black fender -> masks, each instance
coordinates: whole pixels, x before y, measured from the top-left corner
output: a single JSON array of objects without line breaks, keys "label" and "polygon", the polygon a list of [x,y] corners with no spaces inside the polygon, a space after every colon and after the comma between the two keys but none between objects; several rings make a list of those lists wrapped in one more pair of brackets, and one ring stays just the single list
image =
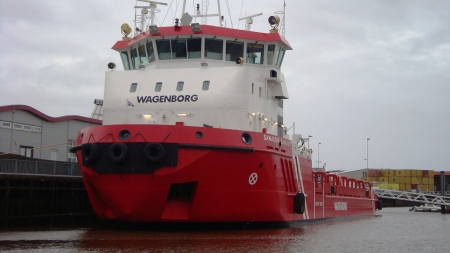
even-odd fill
[{"label": "black fender", "polygon": [[94,163],[98,160],[100,152],[99,153],[99,148],[97,144],[89,143],[82,145],[82,161],[86,163],[86,164],[90,164]]},{"label": "black fender", "polygon": [[305,194],[300,192],[296,194],[294,198],[294,212],[298,214],[303,214],[305,210]]},{"label": "black fender", "polygon": [[108,152],[108,156],[113,162],[117,163],[121,163],[127,160],[129,156],[129,150],[128,146],[123,143],[114,143],[109,147]]},{"label": "black fender", "polygon": [[153,142],[154,143],[148,143],[144,148],[144,156],[148,161],[152,163],[156,163],[160,161],[164,158],[165,154],[165,150],[162,144]]}]

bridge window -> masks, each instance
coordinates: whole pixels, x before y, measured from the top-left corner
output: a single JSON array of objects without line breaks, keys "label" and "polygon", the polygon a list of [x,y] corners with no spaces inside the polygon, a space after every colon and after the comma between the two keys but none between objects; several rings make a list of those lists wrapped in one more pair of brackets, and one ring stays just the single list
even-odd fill
[{"label": "bridge window", "polygon": [[129,60],[128,52],[126,51],[122,51],[121,53],[121,57],[124,65],[124,69],[127,70],[129,70],[130,69]]},{"label": "bridge window", "polygon": [[141,44],[143,45],[139,45],[138,49],[139,53],[140,63],[146,65],[144,64],[148,64],[148,61],[145,49],[145,45]]},{"label": "bridge window", "polygon": [[247,53],[246,62],[252,64],[263,64],[264,54],[264,45],[262,44],[252,43],[248,43],[247,46]]},{"label": "bridge window", "polygon": [[32,131],[32,126],[28,125],[23,125],[23,130],[28,131]]},{"label": "bridge window", "polygon": [[191,39],[187,39],[188,57],[188,59],[192,59],[201,58],[201,38],[189,38]]},{"label": "bridge window", "polygon": [[277,56],[276,55],[278,52],[279,51],[275,49],[277,49],[275,45],[273,44],[269,44],[271,45],[268,45],[267,64],[269,65],[273,65],[274,63],[274,58],[276,61]]},{"label": "bridge window", "polygon": [[130,87],[130,92],[135,92],[137,88],[137,83],[132,83]]},{"label": "bridge window", "polygon": [[22,130],[23,125],[18,123],[13,123],[13,128],[15,129]]},{"label": "bridge window", "polygon": [[251,89],[251,93],[254,94],[254,83],[252,83]]},{"label": "bridge window", "polygon": [[176,90],[178,91],[182,91],[183,90],[184,82],[180,81],[181,82],[178,82]]},{"label": "bridge window", "polygon": [[41,127],[37,126],[33,126],[33,132],[41,132],[42,128],[41,130]]},{"label": "bridge window", "polygon": [[162,88],[162,82],[157,82],[155,86],[155,90],[156,92],[160,92]]},{"label": "bridge window", "polygon": [[239,41],[228,41],[230,40],[226,41],[226,61],[234,61],[239,57],[243,57],[244,55],[244,43]]},{"label": "bridge window", "polygon": [[210,81],[204,81],[203,83],[202,90],[208,90],[209,89]]},{"label": "bridge window", "polygon": [[172,59],[186,59],[187,57],[186,39],[173,39],[172,41],[171,39],[172,53]]},{"label": "bridge window", "polygon": [[156,44],[158,53],[158,56],[159,60],[165,60],[172,59],[171,52],[171,47],[170,40],[156,40]]},{"label": "bridge window", "polygon": [[278,52],[276,65],[278,68],[282,68],[281,67],[283,61],[284,55],[286,50],[280,47],[279,50],[279,54]]},{"label": "bridge window", "polygon": [[130,53],[131,55],[131,60],[133,68],[134,69],[135,69],[139,67],[139,61],[138,54],[136,48],[132,48]]},{"label": "bridge window", "polygon": [[205,41],[205,58],[209,59],[222,60],[223,58],[223,40],[217,39],[212,39],[206,38]]},{"label": "bridge window", "polygon": [[152,41],[148,41],[146,44],[147,51],[148,55],[148,60],[150,64],[152,62],[155,61],[155,55]]},{"label": "bridge window", "polygon": [[6,128],[11,128],[11,122],[6,122],[4,120],[1,124],[1,127]]}]

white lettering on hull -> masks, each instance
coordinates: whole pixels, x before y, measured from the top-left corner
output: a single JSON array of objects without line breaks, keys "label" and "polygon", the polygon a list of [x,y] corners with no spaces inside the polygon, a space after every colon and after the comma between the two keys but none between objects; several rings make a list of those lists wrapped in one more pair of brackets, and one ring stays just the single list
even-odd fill
[{"label": "white lettering on hull", "polygon": [[343,211],[347,210],[347,202],[334,202],[334,206],[336,211]]}]

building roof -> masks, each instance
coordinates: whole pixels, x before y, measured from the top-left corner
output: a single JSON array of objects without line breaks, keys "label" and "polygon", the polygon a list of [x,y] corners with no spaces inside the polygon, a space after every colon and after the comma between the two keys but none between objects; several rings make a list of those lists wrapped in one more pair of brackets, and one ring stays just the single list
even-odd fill
[{"label": "building roof", "polygon": [[52,117],[45,114],[36,109],[26,105],[21,105],[17,104],[15,105],[10,105],[0,106],[0,112],[6,112],[15,110],[19,110],[26,111],[49,122],[59,122],[71,120],[75,120],[92,123],[101,125],[103,121],[99,120],[90,118],[76,115],[70,115],[58,117]]}]

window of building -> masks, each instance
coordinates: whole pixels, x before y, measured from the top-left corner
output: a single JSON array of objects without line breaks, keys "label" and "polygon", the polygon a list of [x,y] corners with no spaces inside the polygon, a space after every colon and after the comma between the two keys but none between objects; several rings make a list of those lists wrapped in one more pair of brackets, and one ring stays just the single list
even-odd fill
[{"label": "window of building", "polygon": [[176,90],[178,91],[182,91],[183,90],[184,82],[180,81],[181,82],[178,82]]},{"label": "window of building", "polygon": [[22,130],[23,129],[23,125],[18,123],[13,123],[13,128],[18,130]]},{"label": "window of building", "polygon": [[152,41],[147,41],[146,45],[148,56],[148,62],[150,63],[155,61],[155,55]]},{"label": "window of building", "polygon": [[140,68],[139,67],[140,61],[138,55],[137,50],[136,48],[132,48],[130,52],[131,56],[131,60],[133,68],[134,69]]},{"label": "window of building", "polygon": [[137,86],[139,84],[135,83],[132,83],[130,87],[130,92],[136,92]]},{"label": "window of building", "polygon": [[33,126],[33,132],[41,132],[41,127],[37,126]]},{"label": "window of building", "polygon": [[148,60],[145,49],[145,45],[143,43],[141,46],[140,44],[138,48],[139,54],[140,63],[146,65],[144,64],[148,64]]},{"label": "window of building", "polygon": [[187,39],[188,58],[188,59],[192,59],[201,58],[201,38],[189,38],[191,39]]},{"label": "window of building", "polygon": [[50,151],[50,160],[55,161],[59,160],[58,159],[58,150],[53,149],[51,150]]},{"label": "window of building", "polygon": [[128,52],[126,51],[122,51],[121,54],[122,60],[124,65],[124,69],[127,70],[129,70],[130,69],[129,60]]},{"label": "window of building", "polygon": [[162,82],[157,82],[155,86],[155,90],[156,92],[160,92],[162,88]]},{"label": "window of building", "polygon": [[1,123],[1,127],[6,128],[11,128],[11,122],[2,121]]},{"label": "window of building", "polygon": [[32,126],[28,125],[23,125],[23,130],[28,131],[32,131]]},{"label": "window of building", "polygon": [[234,61],[239,57],[243,57],[244,55],[244,43],[240,41],[231,41],[227,40],[226,43],[226,61]]},{"label": "window of building", "polygon": [[247,53],[246,62],[252,64],[263,64],[264,49],[264,45],[262,44],[252,43],[248,43],[247,46]]},{"label": "window of building", "polygon": [[210,81],[204,81],[203,83],[202,90],[208,90],[209,89]]},{"label": "window of building", "polygon": [[22,156],[29,157],[29,158],[33,158],[33,147],[27,146],[20,146],[19,154]]},{"label": "window of building", "polygon": [[209,59],[222,60],[223,58],[223,40],[219,39],[212,39],[206,38],[205,41],[205,58]]},{"label": "window of building", "polygon": [[284,103],[282,99],[279,99],[278,102],[278,107],[283,108],[283,105]]}]

